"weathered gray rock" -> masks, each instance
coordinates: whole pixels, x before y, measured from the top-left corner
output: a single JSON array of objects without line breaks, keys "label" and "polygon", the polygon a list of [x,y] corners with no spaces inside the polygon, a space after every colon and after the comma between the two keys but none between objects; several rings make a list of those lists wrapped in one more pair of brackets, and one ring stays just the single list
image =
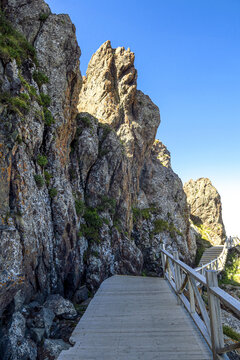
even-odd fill
[{"label": "weathered gray rock", "polygon": [[36,341],[39,342],[41,341],[43,336],[48,337],[50,336],[50,330],[53,323],[54,317],[55,319],[55,314],[50,308],[44,307],[34,306],[34,304],[38,304],[37,302],[33,302],[28,306],[24,308],[23,314],[28,317],[27,320],[27,324],[28,328],[30,328],[32,334],[32,338]]},{"label": "weathered gray rock", "polygon": [[48,360],[55,359],[56,359],[62,350],[67,350],[72,346],[69,344],[60,339],[46,339],[44,342],[44,359],[50,359]]},{"label": "weathered gray rock", "polygon": [[[50,295],[47,300],[44,304],[44,308],[45,307],[53,311],[56,316],[59,316],[66,319],[72,319],[76,317],[77,313],[75,309],[73,304],[68,300],[63,298],[63,297],[58,294],[53,294],[55,295]],[[45,312],[45,316],[46,318],[46,314]]]},{"label": "weathered gray rock", "polygon": [[29,1],[23,0],[4,0],[1,5],[6,13],[8,17],[15,25],[17,29],[24,33],[28,40],[31,42],[36,38],[39,31],[44,21],[40,19],[42,14],[50,14],[51,12],[49,6],[42,0],[33,0]]},{"label": "weathered gray rock", "polygon": [[50,336],[50,330],[54,320],[55,314],[51,309],[47,308],[43,308],[40,313],[42,316],[44,321],[44,325],[47,338],[48,337]]},{"label": "weathered gray rock", "polygon": [[45,329],[43,328],[31,328],[30,331],[30,335],[32,339],[33,339],[35,343],[40,344],[42,341],[44,337],[45,333]]},{"label": "weathered gray rock", "polygon": [[164,243],[170,252],[178,249],[181,258],[188,262],[192,262],[196,251],[196,246],[195,237],[190,228],[188,207],[186,200],[186,196],[183,190],[182,183],[178,176],[173,171],[170,164],[170,153],[161,142],[155,141],[150,155],[145,161],[140,180],[140,190],[138,198],[137,206],[135,210],[134,227],[133,235],[138,246],[142,251],[144,255],[144,268],[149,272],[155,272],[159,273],[160,269],[159,264],[161,262],[160,245]]},{"label": "weathered gray rock", "polygon": [[37,357],[37,348],[34,342],[30,340],[25,338],[26,324],[25,318],[23,316],[20,312],[13,313],[12,322],[8,334],[7,340],[5,346],[3,357],[3,360],[35,360]]},{"label": "weathered gray rock", "polygon": [[88,299],[88,290],[86,286],[84,286],[86,285],[82,286],[78,289],[77,290],[74,295],[73,300],[73,302],[78,304]]},{"label": "weathered gray rock", "polygon": [[[74,199],[69,180],[68,167],[70,146],[75,130],[75,117],[77,110],[76,106],[81,83],[81,75],[79,69],[79,62],[80,50],[76,41],[75,29],[68,16],[60,15],[40,16],[50,13],[49,7],[42,1],[15,1],[11,0],[0,3],[2,8],[15,27],[22,31],[28,39],[33,42],[37,53],[39,65],[37,68],[31,59],[27,59],[18,67],[15,60],[2,66],[2,74],[3,80],[7,79],[11,90],[10,96],[18,95],[19,90],[15,85],[22,83],[21,88],[27,95],[29,88],[36,91],[36,96],[32,96],[29,105],[29,110],[24,113],[24,122],[18,113],[13,113],[7,109],[6,105],[0,107],[1,118],[5,122],[0,130],[0,146],[2,155],[0,159],[0,175],[1,179],[0,192],[0,217],[4,227],[0,232],[2,246],[0,255],[4,260],[0,275],[7,288],[0,289],[0,300],[1,308],[5,308],[21,287],[27,302],[36,291],[47,294],[54,290],[63,291],[64,283],[69,273],[74,274],[73,285],[74,289],[79,283],[83,266],[82,254],[73,261],[74,251],[79,255],[79,246],[76,234],[76,217]],[[42,116],[43,108],[36,99],[40,92],[50,95],[51,103],[49,109],[55,118],[55,123],[48,127],[44,122]],[[44,178],[44,171],[37,163],[37,155],[45,154],[48,159],[48,167],[44,169],[50,175],[49,186],[45,183],[41,188],[36,185],[35,175]],[[34,78],[33,74],[40,71],[48,76],[48,83],[39,87]],[[58,189],[56,198],[50,197],[48,192],[52,188]],[[8,219],[5,225],[6,214]],[[17,137],[13,137],[16,131]],[[76,269],[70,269],[73,265]]]},{"label": "weathered gray rock", "polygon": [[230,313],[227,311],[222,309],[221,311],[222,317],[222,322],[223,324],[228,326],[233,329],[238,333],[240,334],[240,324],[239,319],[238,319]]},{"label": "weathered gray rock", "polygon": [[219,194],[216,189],[212,184],[210,180],[206,178],[201,178],[195,181],[191,179],[184,186],[184,190],[187,196],[187,200],[190,207],[191,217],[193,224],[197,226],[201,234],[213,245],[218,245],[223,243],[226,237],[225,229],[222,218],[222,208],[221,199]]}]

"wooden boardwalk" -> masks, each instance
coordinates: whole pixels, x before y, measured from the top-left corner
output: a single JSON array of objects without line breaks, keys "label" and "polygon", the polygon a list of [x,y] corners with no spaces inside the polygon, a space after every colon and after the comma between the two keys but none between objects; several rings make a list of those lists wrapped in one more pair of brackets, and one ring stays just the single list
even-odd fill
[{"label": "wooden boardwalk", "polygon": [[175,295],[171,290],[166,280],[159,278],[124,276],[114,276],[104,281],[88,307],[84,315],[73,332],[71,339],[76,344],[71,348],[61,353],[58,359],[63,360],[174,360],[199,360],[212,359],[212,355],[202,337],[188,314],[181,305],[177,305],[177,300]]}]

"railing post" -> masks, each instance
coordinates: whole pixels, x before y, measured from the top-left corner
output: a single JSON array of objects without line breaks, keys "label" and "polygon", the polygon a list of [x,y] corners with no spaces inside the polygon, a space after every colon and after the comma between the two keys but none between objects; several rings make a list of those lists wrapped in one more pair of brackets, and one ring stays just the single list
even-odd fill
[{"label": "railing post", "polygon": [[189,287],[189,291],[190,303],[190,310],[192,314],[195,313],[196,309],[195,308],[195,300],[194,293],[191,283],[190,278],[188,282]]},{"label": "railing post", "polygon": [[[180,289],[181,279],[180,269],[178,264],[174,263],[175,279],[175,281],[177,293],[177,296]],[[178,251],[174,251],[173,254],[173,256],[175,260],[179,260],[179,258]],[[178,295],[177,299],[177,303],[180,304],[181,304],[181,301]]]},{"label": "railing post", "polygon": [[[166,262],[165,255],[162,251],[161,254],[162,265],[163,271],[163,276],[165,279],[165,266]],[[160,246],[161,250],[165,250],[165,244],[160,244]]]},{"label": "railing post", "polygon": [[[201,271],[201,275],[204,275],[204,269],[202,268]],[[202,267],[203,267],[203,263],[200,263],[200,267]]]},{"label": "railing post", "polygon": [[208,293],[209,313],[210,317],[211,337],[212,345],[213,359],[216,360],[218,359],[217,355],[217,351],[222,348],[224,347],[223,331],[222,326],[221,314],[220,301],[216,296],[211,293],[210,288],[213,287],[218,287],[218,285],[217,272],[215,271],[207,270],[209,271],[206,271],[207,289]]}]

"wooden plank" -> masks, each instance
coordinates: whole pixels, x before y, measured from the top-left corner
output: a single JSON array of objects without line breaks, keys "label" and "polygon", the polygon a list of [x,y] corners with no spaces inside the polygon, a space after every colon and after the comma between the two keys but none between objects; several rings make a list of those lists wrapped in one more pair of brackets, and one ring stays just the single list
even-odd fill
[{"label": "wooden plank", "polygon": [[73,333],[71,339],[76,345],[60,354],[59,360],[129,360],[158,360],[162,359],[175,360],[211,360],[211,354],[199,332],[182,306],[177,306],[176,298],[165,280],[152,278],[140,277],[114,276],[102,284]]}]

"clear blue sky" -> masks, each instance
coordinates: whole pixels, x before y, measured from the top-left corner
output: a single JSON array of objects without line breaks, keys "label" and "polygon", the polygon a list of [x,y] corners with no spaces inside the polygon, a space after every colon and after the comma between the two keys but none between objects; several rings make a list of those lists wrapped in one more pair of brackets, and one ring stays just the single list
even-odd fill
[{"label": "clear blue sky", "polygon": [[105,40],[111,40],[113,47],[123,46],[130,47],[136,56],[135,64],[138,71],[138,88],[148,95],[159,106],[162,120],[157,136],[171,151],[173,169],[184,182],[191,178],[209,177],[222,195],[225,224],[229,234],[240,234],[240,168],[239,164],[240,154],[239,138],[240,134],[240,0],[123,0],[119,1],[109,0],[46,0],[54,13],[68,13],[76,26],[78,41],[82,51],[81,62],[81,72],[85,74],[88,62],[93,54]]}]

